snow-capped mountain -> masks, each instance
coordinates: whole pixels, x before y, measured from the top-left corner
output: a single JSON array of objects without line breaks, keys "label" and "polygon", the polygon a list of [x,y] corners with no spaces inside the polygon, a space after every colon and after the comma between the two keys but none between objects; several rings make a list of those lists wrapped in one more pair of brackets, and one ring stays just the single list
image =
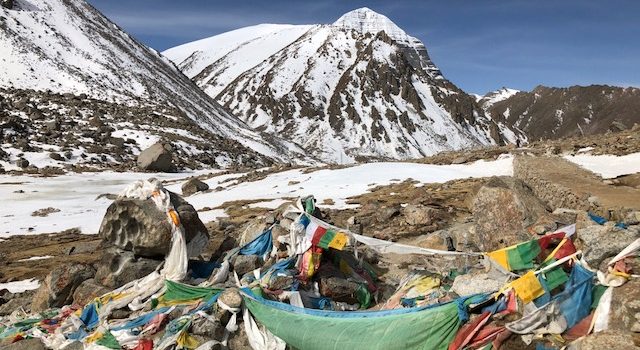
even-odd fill
[{"label": "snow-capped mountain", "polygon": [[[25,89],[82,95],[106,101],[130,105],[144,105],[155,104],[177,109],[196,122],[197,126],[209,131],[213,136],[243,145],[247,154],[259,153],[271,159],[287,161],[304,151],[297,146],[269,135],[268,142],[264,137],[230,114],[197,87],[168,60],[155,51],[139,43],[90,5],[82,0],[13,0],[0,7],[0,88]],[[157,114],[148,118],[164,118]]]},{"label": "snow-capped mountain", "polygon": [[488,93],[483,96],[478,95],[474,95],[476,99],[485,110],[492,106],[496,103],[508,99],[521,91],[504,87],[502,88]]},{"label": "snow-capped mountain", "polygon": [[429,58],[425,46],[417,39],[410,36],[386,17],[365,7],[348,13],[330,25],[284,25],[266,24],[243,28],[176,47],[162,53],[171,60],[202,89],[254,128],[287,138],[302,145],[310,153],[328,162],[349,162],[364,158],[389,158],[400,159],[420,157],[443,151],[511,141],[518,137],[511,130],[492,121],[474,99],[447,80]]}]

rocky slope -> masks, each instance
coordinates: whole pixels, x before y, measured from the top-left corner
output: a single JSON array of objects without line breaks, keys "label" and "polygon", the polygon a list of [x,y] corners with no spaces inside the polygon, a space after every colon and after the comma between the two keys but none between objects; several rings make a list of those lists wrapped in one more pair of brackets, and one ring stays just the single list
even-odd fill
[{"label": "rocky slope", "polygon": [[[601,85],[575,86],[565,88],[558,88],[539,86],[530,92],[520,92],[504,95],[506,90],[485,96],[479,101],[495,121],[523,131],[530,140],[549,139],[556,139],[570,136],[591,135],[604,133],[610,130],[619,130],[632,127],[636,123],[640,123],[640,89],[630,87],[626,88]],[[491,97],[500,95],[507,98],[496,99]]]},{"label": "rocky slope", "polygon": [[135,169],[137,156],[146,148],[157,142],[170,145],[176,170],[207,168],[253,167],[273,164],[273,159],[247,148],[237,141],[214,134],[205,129],[178,109],[170,105],[148,104],[131,106],[103,101],[83,95],[59,94],[30,90],[0,89],[0,173],[5,171],[50,174],[58,174],[67,171],[97,171],[102,169],[125,170]]},{"label": "rocky slope", "polygon": [[[212,134],[212,138],[227,138],[232,144],[237,142],[271,159],[287,161],[301,153],[300,149],[292,144],[273,137],[265,138],[228,113],[199,89],[168,60],[153,50],[139,43],[83,0],[64,1],[60,0],[15,0],[0,6],[0,87],[10,89],[28,89],[80,95],[128,106],[158,106],[155,111],[159,112],[164,108],[171,108],[193,120],[198,127]],[[166,118],[160,114],[153,118]],[[221,153],[227,150],[217,149]]]},{"label": "rocky slope", "polygon": [[330,162],[349,162],[365,158],[385,158],[404,159],[430,155],[440,151],[511,142],[522,137],[503,125],[488,118],[473,98],[445,79],[430,59],[424,45],[417,39],[408,35],[386,17],[365,7],[345,14],[333,24],[305,26],[279,25],[262,25],[244,28],[170,49],[162,53],[177,64],[203,90],[253,127],[297,141],[310,153]]}]

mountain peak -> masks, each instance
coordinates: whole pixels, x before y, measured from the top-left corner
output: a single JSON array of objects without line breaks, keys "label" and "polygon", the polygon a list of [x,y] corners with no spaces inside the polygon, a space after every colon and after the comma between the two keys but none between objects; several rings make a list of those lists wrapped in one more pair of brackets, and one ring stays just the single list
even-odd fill
[{"label": "mountain peak", "polygon": [[385,31],[386,34],[397,40],[406,40],[408,36],[405,32],[387,17],[372,10],[366,7],[362,7],[346,13],[339,18],[333,25],[347,29],[355,30],[361,33],[370,33],[375,34],[381,31]]}]

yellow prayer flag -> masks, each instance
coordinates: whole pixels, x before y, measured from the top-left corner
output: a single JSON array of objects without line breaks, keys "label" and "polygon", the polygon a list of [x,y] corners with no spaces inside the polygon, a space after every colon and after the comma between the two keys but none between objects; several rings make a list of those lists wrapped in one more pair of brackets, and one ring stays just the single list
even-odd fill
[{"label": "yellow prayer flag", "polygon": [[511,271],[508,261],[507,251],[506,249],[503,249],[488,253],[487,252],[487,257],[488,256],[497,263],[508,271]]},{"label": "yellow prayer flag", "polygon": [[514,290],[516,294],[525,304],[543,295],[544,294],[544,290],[533,271],[529,271],[524,275],[510,283]]},{"label": "yellow prayer flag", "polygon": [[329,247],[334,249],[341,250],[342,250],[348,241],[348,236],[345,234],[341,232],[337,232],[334,237],[329,244]]}]

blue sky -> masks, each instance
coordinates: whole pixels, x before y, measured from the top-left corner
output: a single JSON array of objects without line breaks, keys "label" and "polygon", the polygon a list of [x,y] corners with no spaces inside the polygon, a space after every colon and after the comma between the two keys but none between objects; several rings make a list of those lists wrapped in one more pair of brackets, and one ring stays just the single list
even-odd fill
[{"label": "blue sky", "polygon": [[365,6],[385,15],[408,33],[424,42],[433,60],[447,78],[466,91],[481,94],[504,86],[528,91],[538,85],[557,86],[600,84],[627,86],[640,86],[640,1],[548,0],[499,0],[405,1],[289,0],[233,1],[211,0],[176,1],[158,0],[88,0],[93,5],[139,40],[160,51],[184,43],[242,27],[262,23],[283,23],[300,24],[331,23],[350,10]]}]

